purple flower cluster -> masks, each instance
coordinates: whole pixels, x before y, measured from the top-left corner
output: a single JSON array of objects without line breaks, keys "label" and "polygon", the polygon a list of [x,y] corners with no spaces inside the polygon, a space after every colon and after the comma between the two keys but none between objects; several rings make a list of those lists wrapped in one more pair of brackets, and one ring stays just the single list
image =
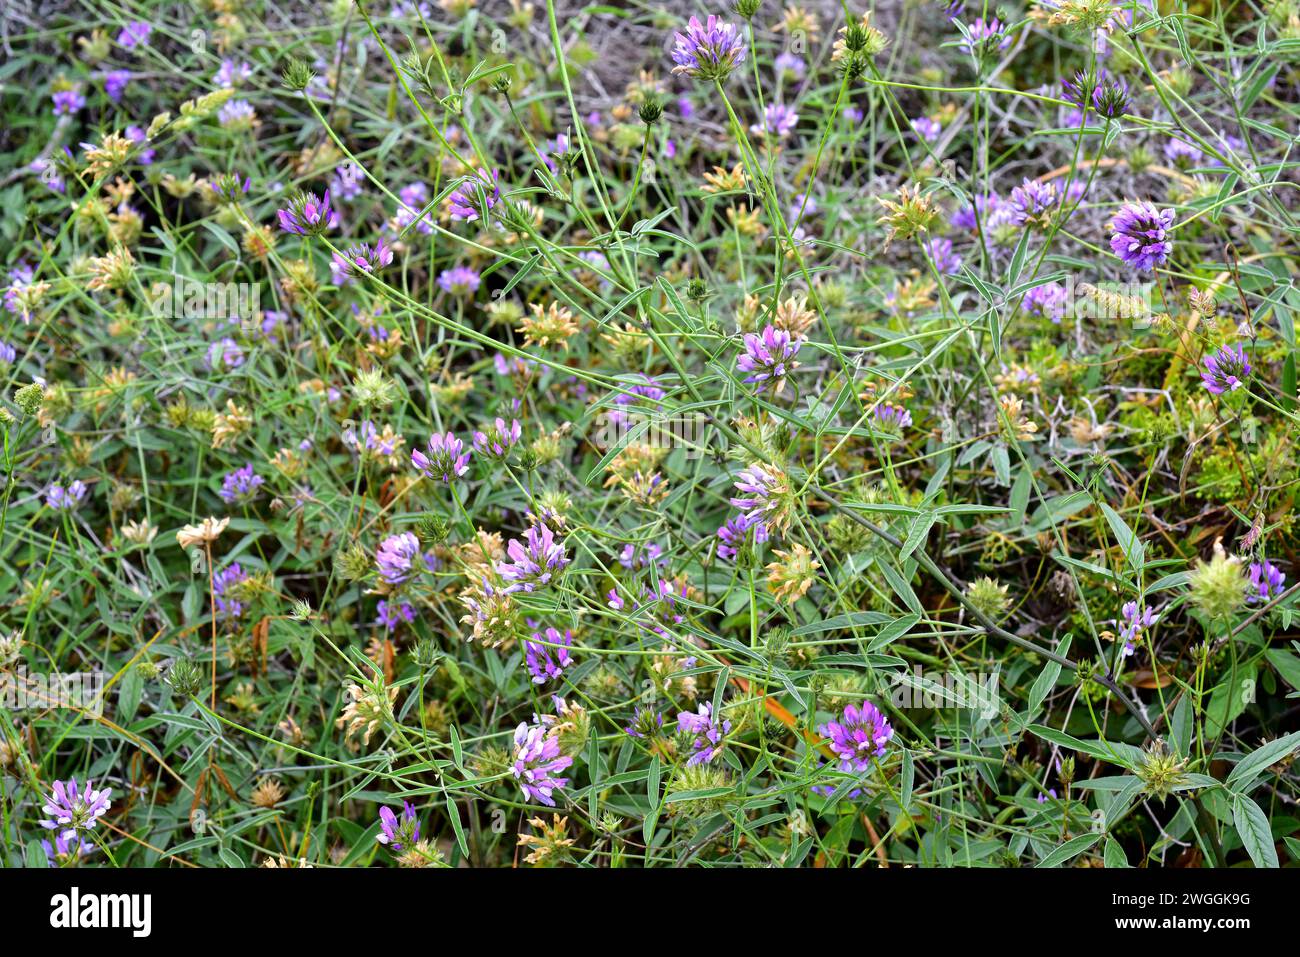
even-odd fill
[{"label": "purple flower cluster", "polygon": [[1060,198],[1054,182],[1041,182],[1035,179],[1025,178],[1020,186],[1014,188],[1009,199],[1013,220],[1018,226],[1044,222],[1047,214],[1058,205]]},{"label": "purple flower cluster", "polygon": [[1136,640],[1141,630],[1148,628],[1158,621],[1158,617],[1150,607],[1143,607],[1140,611],[1137,601],[1129,601],[1122,606],[1122,620],[1120,624],[1120,637],[1125,642],[1123,654],[1127,657],[1134,653]]},{"label": "purple flower cluster", "polygon": [[923,242],[923,247],[938,273],[950,275],[955,274],[961,269],[963,260],[960,255],[954,253],[952,240],[941,237],[936,238]]},{"label": "purple flower cluster", "polygon": [[1112,219],[1110,245],[1113,252],[1125,263],[1143,271],[1150,271],[1167,261],[1172,251],[1172,240],[1167,236],[1174,222],[1174,209],[1158,210],[1153,204],[1147,201],[1125,203]]},{"label": "purple flower cluster", "polygon": [[56,483],[49,486],[46,493],[46,506],[52,509],[66,511],[71,511],[77,508],[84,499],[87,493],[87,487],[81,480],[75,480],[65,487]]},{"label": "purple flower cluster", "polygon": [[1251,594],[1249,600],[1253,602],[1263,602],[1275,597],[1283,592],[1285,587],[1285,575],[1273,564],[1265,559],[1251,563],[1248,573]]},{"label": "purple flower cluster", "polygon": [[1237,390],[1243,386],[1252,369],[1242,347],[1238,344],[1235,348],[1224,346],[1204,359],[1205,369],[1201,374],[1205,388],[1213,394],[1217,395]]},{"label": "purple flower cluster", "polygon": [[1100,70],[1095,73],[1077,72],[1073,80],[1064,80],[1062,86],[1065,97],[1072,102],[1082,111],[1092,108],[1100,115],[1108,119],[1115,119],[1127,112],[1129,102],[1127,85],[1122,81],[1110,77],[1105,70]]},{"label": "purple flower cluster", "polygon": [[393,252],[380,237],[373,246],[363,243],[354,245],[342,252],[334,252],[330,267],[334,284],[340,286],[345,285],[361,274],[373,274],[393,261]]},{"label": "purple flower cluster", "polygon": [[256,474],[251,463],[225,475],[219,495],[227,503],[250,500],[256,496],[258,488],[264,484],[265,479]]},{"label": "purple flower cluster", "polygon": [[53,108],[53,115],[57,116],[64,115],[73,115],[83,108],[86,102],[84,97],[75,89],[57,91],[52,94]]},{"label": "purple flower cluster", "polygon": [[898,433],[903,429],[912,425],[912,418],[909,411],[901,406],[886,403],[875,408],[873,415],[875,427],[883,432]]},{"label": "purple flower cluster", "polygon": [[233,593],[237,586],[248,580],[249,574],[235,561],[213,575],[213,600],[217,619],[222,620],[230,620],[242,618],[246,607]]},{"label": "purple flower cluster", "polygon": [[412,623],[415,619],[416,615],[414,607],[406,602],[391,602],[383,600],[378,602],[375,624],[383,626],[387,630],[391,630],[401,623]]},{"label": "purple flower cluster", "polygon": [[744,494],[730,498],[730,504],[741,510],[747,528],[760,524],[766,524],[769,515],[781,508],[780,496],[783,484],[781,477],[774,469],[762,464],[757,464],[739,472],[733,484],[735,488]]},{"label": "purple flower cluster", "polygon": [[480,274],[471,268],[462,265],[441,271],[437,279],[438,286],[449,294],[457,296],[470,296],[480,288],[481,280]]},{"label": "purple flower cluster", "polygon": [[760,334],[749,333],[744,336],[744,351],[737,359],[737,369],[741,372],[750,373],[743,381],[763,385],[773,385],[779,392],[784,384],[784,377],[799,364],[793,360],[802,346],[802,338],[792,337],[790,333],[773,325],[767,325]]},{"label": "purple flower cluster", "polygon": [[149,23],[141,21],[134,21],[125,25],[118,35],[117,43],[125,49],[132,50],[146,42],[152,31],[152,27]]},{"label": "purple flower cluster", "polygon": [[381,578],[388,583],[394,585],[403,583],[417,570],[416,561],[420,555],[420,544],[418,539],[413,533],[405,532],[390,536],[382,541],[376,554],[376,564]]},{"label": "purple flower cluster", "polygon": [[376,837],[377,842],[397,851],[406,850],[418,842],[420,835],[420,824],[413,805],[407,801],[403,801],[403,810],[400,818],[386,805],[379,810],[380,822],[380,832]]},{"label": "purple flower cluster", "polygon": [[448,209],[452,220],[472,222],[479,219],[498,204],[501,198],[499,183],[499,172],[494,170],[490,174],[480,170],[463,181],[456,191],[450,195]]},{"label": "purple flower cluster", "polygon": [[514,733],[515,757],[512,767],[512,773],[520,785],[526,799],[538,801],[550,807],[556,807],[553,792],[568,785],[568,779],[555,776],[572,765],[572,758],[561,754],[557,729],[540,724],[531,725],[520,723]]},{"label": "purple flower cluster", "polygon": [[1025,296],[1024,307],[1027,311],[1035,315],[1045,316],[1058,324],[1064,316],[1068,305],[1068,293],[1062,285],[1056,282],[1050,282],[1033,288]]},{"label": "purple flower cluster", "polygon": [[562,633],[553,627],[547,627],[543,635],[534,631],[531,640],[525,642],[526,664],[534,684],[543,684],[549,680],[553,680],[563,675],[563,669],[572,666],[573,660],[569,650],[572,644],[572,632],[567,630]]},{"label": "purple flower cluster", "polygon": [[68,781],[54,781],[52,795],[42,809],[49,819],[39,821],[42,827],[56,832],[56,840],[62,842],[65,854],[71,842],[79,838],[80,833],[89,831],[110,808],[111,789],[95,790],[89,780],[81,790],[75,777]]},{"label": "purple flower cluster", "polygon": [[691,745],[693,753],[686,763],[689,767],[709,762],[720,753],[725,743],[725,735],[730,732],[732,725],[729,720],[720,720],[715,716],[710,701],[699,704],[697,712],[683,711],[677,715],[678,732],[694,736]]},{"label": "purple flower cluster", "polygon": [[278,218],[281,229],[288,233],[307,236],[312,235],[320,235],[336,226],[339,219],[330,204],[330,192],[326,190],[321,199],[310,193],[301,193],[292,200],[288,207],[278,210]]},{"label": "purple flower cluster", "polygon": [[547,525],[534,525],[528,529],[522,542],[518,539],[511,539],[505,548],[509,560],[498,562],[497,573],[508,583],[504,589],[505,593],[532,592],[539,586],[549,584],[553,575],[569,563],[563,543],[555,537],[554,533]]},{"label": "purple flower cluster", "polygon": [[686,33],[675,33],[675,45],[671,55],[674,64],[673,73],[706,80],[723,80],[746,59],[746,43],[733,24],[721,21],[717,16],[709,15],[705,23],[693,16],[688,21]]},{"label": "purple flower cluster", "polygon": [[508,427],[504,420],[498,417],[490,431],[473,431],[473,447],[475,451],[487,456],[502,459],[521,439],[521,426],[518,420],[514,420]]},{"label": "purple flower cluster", "polygon": [[742,514],[730,517],[717,530],[715,534],[719,540],[717,551],[719,557],[727,561],[734,561],[739,548],[767,541],[768,535],[767,527],[760,521],[752,521]]},{"label": "purple flower cluster", "polygon": [[464,450],[463,442],[457,438],[449,431],[444,435],[432,434],[424,452],[414,448],[411,453],[412,465],[422,474],[431,479],[439,479],[445,483],[449,483],[453,477],[463,476],[468,469],[470,453]]},{"label": "purple flower cluster", "polygon": [[765,107],[762,121],[754,124],[750,127],[752,133],[774,135],[780,138],[785,138],[793,131],[798,122],[799,115],[793,108],[777,103],[772,103]]},{"label": "purple flower cluster", "polygon": [[887,742],[893,737],[894,729],[875,705],[865,700],[860,706],[846,705],[840,721],[831,721],[819,727],[819,732],[829,739],[829,745],[840,761],[840,770],[847,772],[863,772],[870,769],[872,757],[884,756]]}]

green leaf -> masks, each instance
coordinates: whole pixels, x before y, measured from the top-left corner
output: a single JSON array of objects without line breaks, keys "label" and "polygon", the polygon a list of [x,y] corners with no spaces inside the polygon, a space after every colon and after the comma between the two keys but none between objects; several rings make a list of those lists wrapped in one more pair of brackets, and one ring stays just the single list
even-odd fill
[{"label": "green leaf", "polygon": [[1279,868],[1279,862],[1268,819],[1263,811],[1254,800],[1245,795],[1239,794],[1233,798],[1233,821],[1243,846],[1256,866],[1262,868]]},{"label": "green leaf", "polygon": [[1247,790],[1255,777],[1262,771],[1300,748],[1300,730],[1263,745],[1241,760],[1234,768],[1226,780],[1227,787],[1234,790]]},{"label": "green leaf", "polygon": [[1103,856],[1106,868],[1130,868],[1127,857],[1121,845],[1108,835],[1105,841]]},{"label": "green leaf", "polygon": [[1057,867],[1072,859],[1093,846],[1102,837],[1101,833],[1094,832],[1078,836],[1065,842],[1052,851],[1049,855],[1035,866],[1039,868],[1050,868]]},{"label": "green leaf", "polygon": [[1142,568],[1144,561],[1144,550],[1140,540],[1120,515],[1108,504],[1102,501],[1101,508],[1115,536],[1131,566],[1136,570]]}]

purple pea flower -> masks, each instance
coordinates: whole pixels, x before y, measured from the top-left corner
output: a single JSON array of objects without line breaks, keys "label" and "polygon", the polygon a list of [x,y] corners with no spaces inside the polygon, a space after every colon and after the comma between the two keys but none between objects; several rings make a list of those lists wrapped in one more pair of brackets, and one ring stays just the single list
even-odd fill
[{"label": "purple pea flower", "polygon": [[865,700],[860,706],[846,705],[841,721],[831,721],[819,727],[818,731],[829,739],[829,745],[840,760],[840,770],[847,772],[863,772],[871,769],[871,757],[880,757],[884,755],[887,743],[894,734],[894,729],[875,705]]},{"label": "purple pea flower", "polygon": [[716,531],[716,536],[719,540],[717,555],[725,561],[734,561],[739,549],[748,545],[764,542],[768,537],[767,527],[760,521],[751,522],[744,514],[730,517]]},{"label": "purple pea flower", "polygon": [[286,232],[299,235],[320,235],[337,226],[337,216],[330,206],[330,195],[327,189],[322,198],[318,198],[313,194],[304,192],[297,195],[288,207],[279,210],[277,215],[281,229]]},{"label": "purple pea flower", "polygon": [[104,78],[104,92],[113,103],[120,103],[126,87],[131,79],[131,73],[126,70],[115,70],[106,74]]},{"label": "purple pea flower", "polygon": [[572,764],[572,758],[562,754],[556,729],[547,727],[541,724],[531,725],[520,723],[514,732],[515,758],[512,767],[512,773],[519,783],[526,799],[534,800],[551,807],[556,807],[553,792],[568,785],[568,779],[554,776]]},{"label": "purple pea flower", "polygon": [[684,711],[677,714],[678,732],[694,736],[691,745],[693,753],[687,762],[687,766],[695,766],[709,762],[720,753],[725,743],[725,735],[730,732],[732,725],[729,720],[720,720],[713,714],[711,702],[704,702],[699,705],[697,712]]},{"label": "purple pea flower", "polygon": [[389,584],[399,584],[407,580],[415,569],[415,560],[420,554],[420,543],[416,536],[408,531],[388,537],[381,543],[376,555],[376,564],[381,577]]},{"label": "purple pea flower", "polygon": [[403,801],[403,810],[400,818],[387,806],[381,807],[379,812],[381,833],[376,836],[377,842],[397,851],[404,850],[410,847],[419,840],[420,826],[414,807],[409,801]]},{"label": "purple pea flower", "polygon": [[528,529],[523,540],[511,539],[506,546],[507,559],[497,563],[497,573],[508,583],[504,590],[507,594],[521,591],[532,592],[540,585],[547,585],[551,580],[553,575],[569,563],[562,541],[556,539],[553,531],[547,525],[534,525]]},{"label": "purple pea flower", "polygon": [[750,127],[752,133],[774,135],[780,138],[785,138],[793,131],[799,120],[799,115],[794,109],[783,104],[773,103],[765,107],[762,121],[754,124]]},{"label": "purple pea flower", "polygon": [[671,55],[675,65],[672,72],[704,80],[725,80],[746,58],[746,43],[734,25],[720,20],[717,16],[709,15],[703,24],[693,15],[687,23],[686,33],[675,33],[675,45]]},{"label": "purple pea flower", "polygon": [[876,406],[873,415],[875,426],[882,431],[894,433],[900,433],[903,429],[912,425],[912,418],[909,411],[899,405],[887,404]]},{"label": "purple pea flower", "polygon": [[146,42],[152,31],[152,27],[149,23],[141,21],[133,21],[124,26],[117,38],[118,44],[129,51]]},{"label": "purple pea flower", "polygon": [[1032,314],[1049,317],[1053,323],[1059,323],[1065,314],[1068,303],[1068,294],[1065,288],[1056,282],[1050,282],[1033,288],[1027,293],[1023,302],[1025,310]]},{"label": "purple pea flower", "polygon": [[236,587],[248,580],[249,574],[235,561],[213,575],[213,594],[216,616],[219,620],[229,620],[241,618],[245,610],[244,604],[233,594]]},{"label": "purple pea flower", "polygon": [[1174,209],[1159,210],[1149,201],[1125,203],[1113,217],[1110,226],[1112,233],[1110,244],[1112,251],[1125,263],[1143,271],[1151,271],[1168,260],[1172,250],[1172,240],[1168,238],[1168,231],[1173,227]]},{"label": "purple pea flower", "polygon": [[448,293],[457,296],[470,296],[480,288],[481,280],[480,274],[471,268],[462,266],[458,266],[441,271],[437,279],[438,286]]},{"label": "purple pea flower", "polygon": [[744,351],[737,359],[737,371],[751,373],[743,381],[757,384],[773,386],[778,393],[783,389],[786,375],[797,367],[798,363],[794,359],[802,345],[802,338],[794,337],[786,330],[768,324],[760,334],[749,333],[744,336]]},{"label": "purple pea flower", "polygon": [[83,108],[86,102],[81,93],[74,89],[57,91],[52,94],[54,116],[67,115],[73,115]]},{"label": "purple pea flower", "polygon": [[427,453],[414,448],[411,453],[412,465],[422,474],[431,479],[439,479],[445,483],[449,483],[453,477],[463,476],[468,468],[470,453],[464,450],[463,442],[457,438],[449,431],[444,435],[432,434],[427,445]]},{"label": "purple pea flower", "polygon": [[954,275],[960,270],[963,261],[961,256],[954,253],[952,241],[942,237],[938,237],[923,242],[923,248],[938,272],[947,275]]},{"label": "purple pea flower", "polygon": [[1205,388],[1213,394],[1218,395],[1236,390],[1242,387],[1252,368],[1241,346],[1237,345],[1235,349],[1227,346],[1221,347],[1215,354],[1205,356],[1204,363],[1206,367],[1201,374]]},{"label": "purple pea flower", "polygon": [[347,284],[360,274],[373,274],[393,261],[393,252],[380,237],[373,246],[364,243],[353,245],[344,251],[334,253],[330,266],[334,284],[340,286]]},{"label": "purple pea flower", "polygon": [[415,620],[416,614],[414,607],[406,602],[389,602],[381,599],[377,606],[377,617],[374,623],[382,626],[387,630],[391,630],[403,622],[410,623]]},{"label": "purple pea flower", "polygon": [[68,781],[54,781],[52,795],[42,809],[49,819],[39,821],[42,827],[56,832],[56,839],[66,843],[79,839],[79,835],[92,829],[96,823],[110,808],[111,789],[94,790],[90,780],[81,790],[75,777]]},{"label": "purple pea flower", "polygon": [[1060,198],[1056,185],[1050,181],[1045,183],[1026,177],[1020,186],[1013,189],[1009,200],[1014,222],[1019,225],[1042,224],[1047,215],[1058,203]]},{"label": "purple pea flower", "polygon": [[490,174],[481,170],[467,177],[449,198],[449,212],[452,220],[472,222],[477,220],[497,205],[501,197],[499,182],[499,171],[494,170]]},{"label": "purple pea flower", "polygon": [[504,458],[512,447],[519,442],[521,435],[521,427],[519,421],[514,419],[508,427],[503,419],[498,417],[490,431],[473,431],[473,449],[481,454],[500,459]]},{"label": "purple pea flower", "polygon": [[911,125],[915,132],[927,142],[935,142],[938,138],[941,131],[941,127],[939,123],[927,116],[921,116],[911,121]]},{"label": "purple pea flower", "polygon": [[73,511],[81,504],[87,493],[87,486],[81,480],[74,480],[65,488],[58,484],[51,484],[47,490],[46,497],[46,506],[52,509],[64,511]]},{"label": "purple pea flower", "polygon": [[1251,594],[1249,599],[1252,603],[1258,601],[1262,602],[1281,594],[1285,587],[1285,575],[1273,564],[1265,559],[1251,563],[1249,570],[1249,577]]},{"label": "purple pea flower", "polygon": [[1006,26],[995,16],[986,22],[983,18],[978,18],[966,27],[970,40],[962,39],[957,46],[968,54],[975,53],[982,56],[997,50],[1004,50],[1011,44],[1011,37],[1006,31]]},{"label": "purple pea flower", "polygon": [[264,478],[256,474],[251,463],[229,473],[224,478],[219,495],[226,503],[233,503],[237,501],[248,501],[257,495],[257,489],[266,482]]},{"label": "purple pea flower", "polygon": [[1122,617],[1120,624],[1120,637],[1125,643],[1123,652],[1125,657],[1130,656],[1134,653],[1136,640],[1140,632],[1154,624],[1158,621],[1158,617],[1150,607],[1144,607],[1140,610],[1137,601],[1131,601],[1124,604],[1121,609]]},{"label": "purple pea flower", "polygon": [[553,627],[547,627],[544,635],[534,632],[530,641],[525,641],[526,663],[534,684],[542,684],[562,676],[564,668],[572,666],[573,660],[569,650],[572,644],[572,632],[567,630],[562,633]]}]

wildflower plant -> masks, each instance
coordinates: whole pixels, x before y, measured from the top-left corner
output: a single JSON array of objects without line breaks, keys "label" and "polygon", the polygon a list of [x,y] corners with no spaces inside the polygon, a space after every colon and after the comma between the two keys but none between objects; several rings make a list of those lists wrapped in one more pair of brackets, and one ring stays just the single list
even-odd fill
[{"label": "wildflower plant", "polygon": [[1097,0],[1046,0],[1013,10],[966,3],[595,5],[574,16],[545,4],[407,3],[279,11],[271,31],[251,4],[175,6],[147,0],[8,37],[6,67],[33,95],[7,98],[0,192],[0,677],[91,672],[111,676],[110,692],[77,707],[0,708],[0,864],[7,866],[534,866],[1280,866],[1300,862],[1300,775],[1288,698],[1300,692],[1296,630],[1297,340],[1300,191],[1295,189],[1295,5],[1198,6],[1191,16]]}]

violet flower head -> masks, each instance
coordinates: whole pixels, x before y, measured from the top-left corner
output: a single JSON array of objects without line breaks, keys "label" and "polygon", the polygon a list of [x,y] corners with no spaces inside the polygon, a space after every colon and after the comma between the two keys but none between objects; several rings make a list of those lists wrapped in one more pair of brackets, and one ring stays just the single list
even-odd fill
[{"label": "violet flower head", "polygon": [[415,620],[416,614],[414,607],[406,602],[391,602],[382,600],[377,603],[377,617],[374,623],[381,626],[390,631],[402,622],[411,623]]},{"label": "violet flower head", "polygon": [[1025,178],[1020,186],[1013,189],[1009,201],[1015,224],[1022,225],[1045,224],[1050,212],[1058,205],[1060,197],[1055,183]]},{"label": "violet flower head", "polygon": [[977,227],[977,215],[979,220],[983,220],[998,207],[1001,200],[995,193],[986,193],[974,197],[974,205],[964,207],[953,214],[949,221],[954,228],[975,231]]},{"label": "violet flower head", "polygon": [[1150,607],[1144,607],[1140,610],[1137,601],[1131,601],[1124,604],[1121,609],[1122,619],[1119,623],[1120,637],[1125,642],[1123,654],[1127,657],[1134,654],[1136,641],[1141,631],[1153,625],[1158,621],[1158,617]]},{"label": "violet flower head", "polygon": [[831,721],[818,728],[819,732],[829,739],[829,745],[840,760],[840,770],[847,772],[863,772],[870,769],[872,757],[884,756],[887,742],[893,737],[894,729],[875,705],[865,700],[858,706],[851,704],[846,706],[840,721]]},{"label": "violet flower head", "polygon": [[464,443],[449,431],[444,435],[432,434],[425,450],[413,449],[411,453],[412,465],[422,474],[428,478],[450,483],[452,478],[463,476],[468,469],[470,453],[464,450]]},{"label": "violet flower head", "polygon": [[554,791],[566,787],[570,780],[555,776],[572,764],[573,759],[561,753],[557,730],[540,724],[532,725],[520,723],[514,733],[515,758],[511,769],[527,800],[534,800],[551,807],[556,806],[553,796]]},{"label": "violet flower head", "polygon": [[983,18],[978,18],[966,27],[970,40],[963,38],[958,45],[965,53],[982,56],[1005,49],[1010,45],[1012,39],[1007,31],[1007,27],[997,18],[993,17],[986,22]]},{"label": "violet flower head", "polygon": [[759,524],[778,527],[778,531],[784,526],[776,520],[784,510],[786,504],[783,500],[787,489],[784,477],[774,467],[758,463],[739,472],[733,484],[737,491],[743,494],[730,498],[730,504],[742,512],[747,528]]},{"label": "violet flower head", "polygon": [[1143,271],[1150,271],[1167,261],[1171,253],[1173,243],[1169,236],[1174,220],[1174,209],[1159,210],[1149,201],[1125,203],[1113,217],[1110,226],[1112,233],[1110,244],[1112,251],[1125,263]]},{"label": "violet flower head", "polygon": [[405,850],[417,843],[420,835],[420,825],[413,805],[407,801],[403,801],[403,809],[400,818],[387,806],[380,807],[380,832],[376,837],[377,842],[397,851]]},{"label": "violet flower head", "polygon": [[725,561],[734,561],[740,548],[767,541],[768,535],[767,527],[760,521],[751,522],[744,514],[731,517],[718,528],[715,534],[719,541],[717,548],[717,555]]},{"label": "violet flower head", "polygon": [[281,229],[289,233],[306,236],[314,236],[321,235],[336,226],[338,221],[337,215],[331,207],[329,190],[326,190],[321,199],[310,193],[300,193],[293,199],[288,207],[279,210],[277,214]]},{"label": "violet flower head", "polygon": [[420,544],[418,538],[409,531],[393,535],[383,540],[376,554],[376,563],[380,576],[389,584],[400,584],[408,579],[416,569],[415,563],[420,554]]},{"label": "violet flower head", "polygon": [[[789,75],[799,81],[806,75],[807,67],[805,60],[800,56],[789,51],[784,51],[776,56],[773,62],[773,69],[777,76]],[[683,118],[688,117],[689,113],[683,111]]]},{"label": "violet flower head", "polygon": [[213,600],[216,616],[220,620],[231,620],[241,618],[245,610],[244,603],[237,598],[236,589],[250,577],[238,562],[233,562],[213,574]]},{"label": "violet flower head", "polygon": [[363,243],[354,245],[342,252],[334,252],[330,267],[334,285],[343,286],[362,274],[373,274],[393,261],[393,250],[380,237],[373,246]]},{"label": "violet flower head", "polygon": [[238,99],[228,101],[219,108],[217,115],[219,123],[223,128],[232,129],[251,129],[256,121],[256,110],[248,100]]},{"label": "violet flower head", "polygon": [[214,75],[213,79],[216,85],[225,88],[232,88],[239,82],[251,78],[253,71],[251,65],[247,62],[237,62],[228,58],[223,58],[219,69]]},{"label": "violet flower head", "polygon": [[901,406],[887,403],[875,408],[873,415],[874,423],[877,429],[895,434],[900,433],[903,429],[912,425],[912,418],[909,411]]},{"label": "violet flower head", "polygon": [[632,737],[645,739],[651,735],[657,735],[663,727],[664,719],[662,714],[650,708],[643,706],[638,706],[631,719],[624,729],[626,734]]},{"label": "violet flower head", "polygon": [[1055,323],[1059,323],[1064,316],[1067,309],[1069,296],[1064,286],[1056,282],[1050,282],[1033,288],[1026,294],[1023,304],[1026,311],[1035,315],[1045,316]]},{"label": "violet flower head", "polygon": [[801,337],[792,337],[788,331],[769,324],[763,330],[761,334],[749,333],[744,336],[744,351],[737,359],[737,371],[750,373],[743,381],[765,386],[773,386],[778,394],[784,387],[786,375],[799,365],[794,358],[800,350],[803,341]]},{"label": "violet flower head", "polygon": [[89,780],[82,790],[75,777],[68,781],[54,781],[52,795],[42,809],[49,819],[39,821],[42,827],[56,832],[56,838],[68,843],[78,839],[80,834],[89,831],[110,808],[111,789],[95,790]]},{"label": "violet flower head", "polygon": [[714,715],[711,702],[704,702],[699,705],[697,712],[684,711],[677,714],[677,725],[680,733],[694,736],[691,745],[693,753],[687,762],[687,766],[695,766],[709,762],[719,754],[725,744],[725,735],[731,731],[732,725],[729,720],[720,720]]},{"label": "violet flower head", "polygon": [[264,484],[265,479],[256,473],[251,463],[227,474],[224,478],[219,495],[226,503],[245,502],[257,496],[259,487]]},{"label": "violet flower head", "polygon": [[448,198],[448,210],[452,220],[472,222],[479,219],[498,204],[501,198],[499,183],[499,171],[494,170],[490,173],[480,170],[465,179],[457,189]]},{"label": "violet flower head", "polygon": [[931,143],[935,142],[938,138],[941,131],[941,127],[939,123],[927,116],[921,116],[911,121],[911,125],[914,131],[924,140]]},{"label": "violet flower head", "polygon": [[152,31],[152,27],[149,23],[141,21],[133,21],[125,25],[117,36],[117,43],[125,49],[133,50],[138,46],[146,42]]},{"label": "violet flower head", "polygon": [[1237,390],[1243,386],[1252,369],[1241,345],[1234,347],[1223,346],[1216,352],[1205,357],[1204,362],[1206,368],[1201,373],[1205,388],[1211,393],[1217,395]]},{"label": "violet flower head", "polygon": [[1251,563],[1248,574],[1250,585],[1250,602],[1264,602],[1281,594],[1285,588],[1285,575],[1273,564],[1265,559]]},{"label": "violet flower head", "polygon": [[1179,137],[1170,137],[1163,146],[1162,151],[1166,160],[1170,165],[1182,168],[1186,168],[1198,164],[1204,157],[1203,152],[1195,145]]},{"label": "violet flower head", "polygon": [[497,573],[508,583],[504,589],[504,593],[532,592],[540,585],[550,584],[554,574],[564,568],[569,562],[563,543],[555,537],[554,533],[547,525],[534,525],[527,530],[523,540],[511,539],[506,546],[507,559],[497,563]]},{"label": "violet flower head", "polygon": [[572,633],[568,630],[562,633],[554,627],[548,627],[543,634],[534,632],[531,640],[525,642],[526,664],[534,684],[542,684],[560,677],[564,669],[572,666],[574,662],[569,650],[572,644]]},{"label": "violet flower head", "polygon": [[86,102],[84,96],[74,89],[56,91],[52,94],[53,108],[53,115],[57,116],[64,115],[73,115],[83,108]]},{"label": "violet flower head", "polygon": [[71,840],[65,838],[62,834],[57,834],[53,845],[47,840],[40,841],[50,867],[60,867],[72,860],[79,860],[93,847],[78,835]]},{"label": "violet flower head", "polygon": [[772,103],[765,107],[762,121],[754,124],[750,127],[752,133],[774,135],[780,138],[785,138],[793,131],[799,121],[799,115],[793,108],[777,103]]},{"label": "violet flower head", "polygon": [[104,92],[113,103],[120,103],[126,88],[131,79],[131,73],[126,70],[114,70],[104,75]]},{"label": "violet flower head", "polygon": [[960,255],[954,253],[952,240],[942,237],[937,237],[923,242],[923,248],[933,263],[936,270],[941,274],[950,275],[956,274],[961,268],[963,260]]},{"label": "violet flower head", "polygon": [[490,431],[474,431],[473,436],[473,445],[475,452],[502,460],[521,439],[521,427],[518,420],[514,420],[508,427],[504,420],[498,417]]},{"label": "violet flower head", "polygon": [[356,163],[346,162],[336,167],[335,173],[330,182],[330,190],[335,197],[345,200],[355,199],[362,194],[363,190],[364,175],[361,169]]},{"label": "violet flower head", "polygon": [[81,480],[74,480],[66,488],[56,483],[49,486],[46,493],[46,505],[53,510],[70,511],[77,509],[87,494],[87,486]]},{"label": "violet flower head", "polygon": [[726,79],[746,58],[746,43],[733,24],[721,21],[717,16],[709,15],[703,24],[693,15],[687,23],[686,33],[675,33],[675,45],[671,55],[675,65],[671,72],[709,81]]},{"label": "violet flower head", "polygon": [[451,295],[465,297],[472,296],[479,288],[481,284],[481,278],[479,273],[471,268],[463,266],[457,266],[442,271],[437,278],[437,283],[441,289]]}]

